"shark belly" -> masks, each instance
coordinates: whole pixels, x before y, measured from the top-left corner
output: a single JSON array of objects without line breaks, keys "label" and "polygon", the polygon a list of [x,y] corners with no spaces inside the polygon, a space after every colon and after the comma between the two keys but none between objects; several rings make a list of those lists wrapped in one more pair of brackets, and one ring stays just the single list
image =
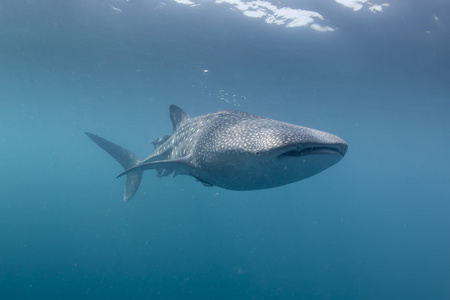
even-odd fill
[{"label": "shark belly", "polygon": [[244,156],[239,159],[235,157],[223,158],[215,163],[204,164],[197,170],[193,171],[191,175],[203,182],[226,189],[233,190],[255,190],[271,188],[282,186],[308,178],[319,173],[340,161],[342,156],[336,153],[331,153],[327,155],[312,154],[299,158],[280,158],[276,160],[270,159],[266,159],[252,160]]}]

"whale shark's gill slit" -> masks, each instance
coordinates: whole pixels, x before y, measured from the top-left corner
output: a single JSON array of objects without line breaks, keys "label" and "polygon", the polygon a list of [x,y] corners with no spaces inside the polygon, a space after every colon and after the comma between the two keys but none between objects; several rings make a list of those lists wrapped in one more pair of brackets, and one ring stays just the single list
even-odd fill
[{"label": "whale shark's gill slit", "polygon": [[343,155],[338,149],[331,147],[309,147],[299,150],[291,150],[283,153],[278,156],[279,159],[281,159],[289,157],[297,157],[314,154],[334,154],[343,156]]}]

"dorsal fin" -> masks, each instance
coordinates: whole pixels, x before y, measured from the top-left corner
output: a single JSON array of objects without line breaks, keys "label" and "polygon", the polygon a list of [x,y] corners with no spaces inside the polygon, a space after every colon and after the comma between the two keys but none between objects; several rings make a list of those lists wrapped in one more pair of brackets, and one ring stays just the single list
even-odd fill
[{"label": "dorsal fin", "polygon": [[189,119],[189,115],[185,112],[179,107],[175,105],[170,105],[169,110],[170,114],[170,118],[172,122],[173,126],[173,130],[174,132],[180,128],[183,124],[185,121]]}]

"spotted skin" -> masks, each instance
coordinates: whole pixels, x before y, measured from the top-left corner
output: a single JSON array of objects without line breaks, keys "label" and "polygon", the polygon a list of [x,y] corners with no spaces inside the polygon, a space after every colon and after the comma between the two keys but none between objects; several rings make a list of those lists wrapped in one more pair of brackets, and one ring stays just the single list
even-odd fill
[{"label": "spotted skin", "polygon": [[[165,136],[154,142],[155,148],[154,152],[138,163],[132,162],[125,164],[113,155],[114,151],[109,146],[101,145],[89,134],[92,139],[120,162],[126,170],[118,176],[134,174],[135,178],[146,169],[156,169],[160,177],[168,175],[172,173],[192,176],[206,186],[218,186],[226,189],[237,190],[251,190],[275,187],[301,180],[318,173],[335,164],[345,155],[348,146],[345,141],[334,135],[324,132],[279,121],[240,111],[222,111],[191,118],[179,107],[171,105],[169,109],[174,131],[171,136]],[[129,194],[124,201],[129,200],[133,195]]]}]

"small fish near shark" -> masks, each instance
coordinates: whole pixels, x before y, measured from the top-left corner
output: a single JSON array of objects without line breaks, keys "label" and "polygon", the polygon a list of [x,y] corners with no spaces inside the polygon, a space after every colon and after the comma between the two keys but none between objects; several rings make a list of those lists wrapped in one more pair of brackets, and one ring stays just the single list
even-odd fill
[{"label": "small fish near shark", "polygon": [[173,173],[177,175],[190,175],[206,186],[216,186],[231,190],[252,190],[272,188],[295,182],[312,176],[330,167],[340,161],[347,152],[348,146],[344,140],[332,134],[313,129],[279,121],[240,111],[221,111],[192,118],[178,106],[170,105],[169,110],[174,133],[162,137],[153,142],[154,152],[142,160],[126,149],[92,133],[86,133],[88,137],[120,163],[125,170],[116,177],[127,175],[123,201],[129,201],[135,194],[140,184],[144,170],[155,169],[159,178]]}]

